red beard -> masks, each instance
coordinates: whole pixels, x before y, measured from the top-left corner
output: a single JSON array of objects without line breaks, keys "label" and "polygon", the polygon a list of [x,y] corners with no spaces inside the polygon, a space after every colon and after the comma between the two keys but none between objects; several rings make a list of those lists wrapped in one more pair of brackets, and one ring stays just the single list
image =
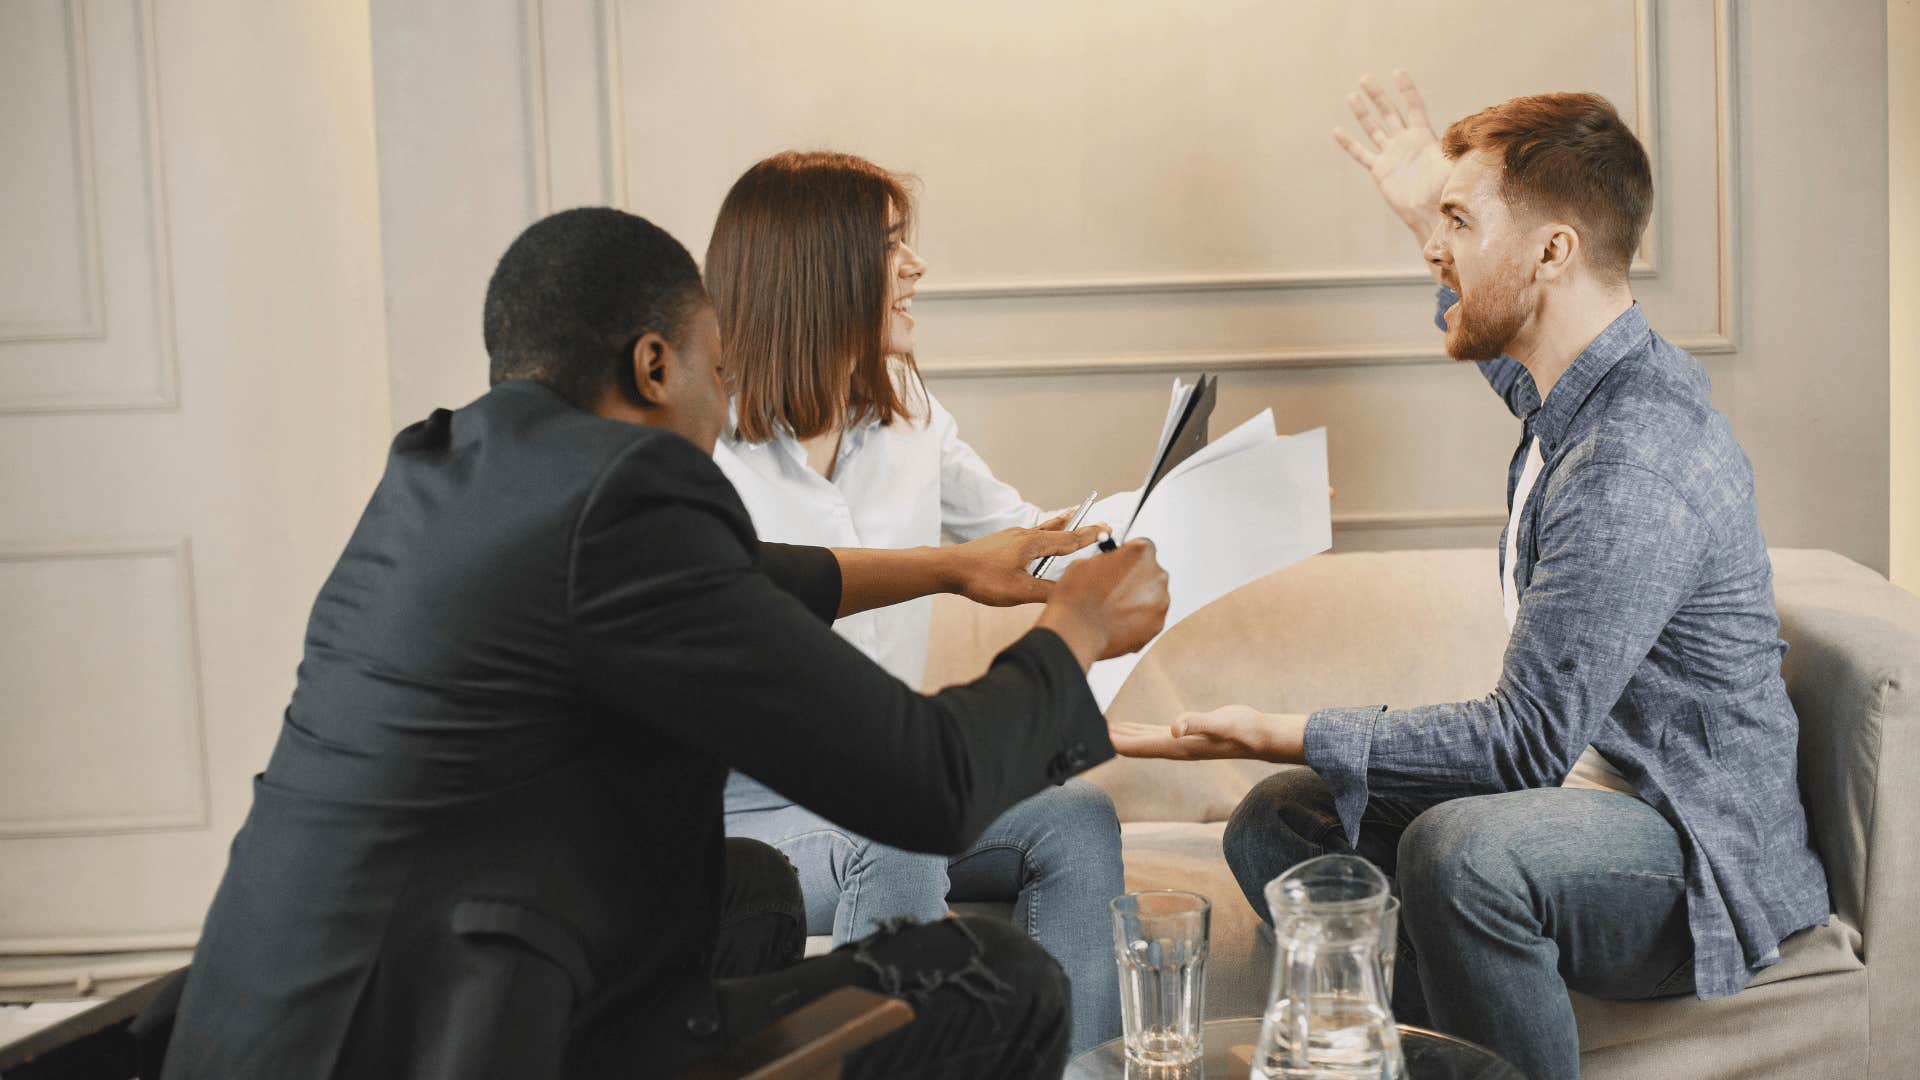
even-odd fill
[{"label": "red beard", "polygon": [[[1463,294],[1456,309],[1445,339],[1446,352],[1456,361],[1486,361],[1502,356],[1529,316],[1526,291],[1520,284],[1518,272],[1508,267],[1503,269],[1476,289],[1471,304]],[[1459,292],[1457,277],[1447,273],[1448,285]]]}]

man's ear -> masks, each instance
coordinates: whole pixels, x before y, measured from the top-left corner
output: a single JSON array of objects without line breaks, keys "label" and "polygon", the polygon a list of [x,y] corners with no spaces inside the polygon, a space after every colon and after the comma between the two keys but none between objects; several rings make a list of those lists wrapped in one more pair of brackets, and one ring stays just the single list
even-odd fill
[{"label": "man's ear", "polygon": [[1538,264],[1535,269],[1538,278],[1544,280],[1554,280],[1567,274],[1581,249],[1581,238],[1573,226],[1563,223],[1553,223],[1542,227]]},{"label": "man's ear", "polygon": [[669,374],[677,359],[670,344],[658,332],[649,332],[642,335],[635,343],[631,357],[631,373],[639,404],[653,406],[665,404],[669,398]]}]

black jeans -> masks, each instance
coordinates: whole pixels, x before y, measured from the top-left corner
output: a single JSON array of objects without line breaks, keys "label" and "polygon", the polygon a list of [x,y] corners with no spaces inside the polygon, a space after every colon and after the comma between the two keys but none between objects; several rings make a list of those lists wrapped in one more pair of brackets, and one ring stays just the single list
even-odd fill
[{"label": "black jeans", "polygon": [[916,1010],[914,1022],[847,1059],[843,1076],[853,1080],[888,1077],[1057,1077],[1064,1067],[1070,1036],[1067,980],[1058,965],[1026,936],[1004,921],[963,918],[891,928],[817,958],[799,961],[805,938],[805,913],[796,874],[782,854],[756,841],[730,837],[727,841],[727,880],[710,976],[658,981],[610,996],[591,1009],[576,1028],[566,1062],[569,1077],[668,1076],[717,1055],[771,1023],[839,987],[854,986],[902,997]]}]

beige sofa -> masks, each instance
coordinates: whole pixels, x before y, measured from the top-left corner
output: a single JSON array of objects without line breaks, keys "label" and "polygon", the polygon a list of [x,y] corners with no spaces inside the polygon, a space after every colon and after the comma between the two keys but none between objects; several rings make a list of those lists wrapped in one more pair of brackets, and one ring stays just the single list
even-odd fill
[{"label": "beige sofa", "polygon": [[[1783,946],[1784,958],[1739,995],[1710,1002],[1681,998],[1648,1003],[1603,1002],[1575,995],[1585,1077],[1771,1078],[1920,1076],[1920,601],[1859,564],[1826,551],[1780,550],[1773,553],[1783,636],[1791,645],[1784,672],[1802,723],[1800,771],[1816,845],[1828,869],[1835,915],[1829,926],[1801,932]],[[1488,549],[1323,555],[1256,582],[1193,616],[1160,641],[1110,710],[1115,718],[1161,722],[1182,710],[1235,702],[1294,713],[1332,704],[1411,704],[1479,697],[1495,684],[1505,640],[1494,558]],[[1183,763],[1122,760],[1107,763],[1088,775],[1112,794],[1124,829],[1129,889],[1178,888],[1206,893],[1214,902],[1207,1012],[1214,1017],[1258,1014],[1266,990],[1272,953],[1220,855],[1223,823],[1244,792],[1275,766],[1237,762]],[[936,611],[929,687],[972,678],[1032,621],[1038,609],[989,610],[944,598]]]}]

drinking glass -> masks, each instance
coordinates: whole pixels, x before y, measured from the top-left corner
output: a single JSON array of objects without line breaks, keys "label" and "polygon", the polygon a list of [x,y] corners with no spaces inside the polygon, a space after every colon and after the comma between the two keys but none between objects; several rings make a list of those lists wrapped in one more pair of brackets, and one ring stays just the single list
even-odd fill
[{"label": "drinking glass", "polygon": [[1205,896],[1180,891],[1154,891],[1122,895],[1111,902],[1120,988],[1124,1048],[1127,1059],[1145,1066],[1183,1066],[1199,1060],[1203,1049],[1204,975],[1209,939],[1210,903]]}]

